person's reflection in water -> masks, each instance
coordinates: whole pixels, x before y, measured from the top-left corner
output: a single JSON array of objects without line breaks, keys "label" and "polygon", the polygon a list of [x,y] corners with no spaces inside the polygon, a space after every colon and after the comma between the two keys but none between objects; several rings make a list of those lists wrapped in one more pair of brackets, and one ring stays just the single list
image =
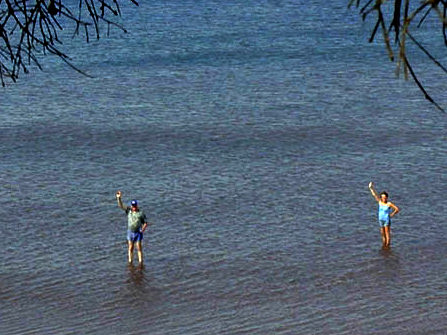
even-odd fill
[{"label": "person's reflection in water", "polygon": [[402,273],[401,270],[402,270],[400,262],[400,257],[399,253],[393,252],[391,249],[383,248],[378,252],[382,258],[380,262],[380,271],[381,277],[387,279],[385,280],[390,280],[395,281],[399,279]]},{"label": "person's reflection in water", "polygon": [[145,275],[144,266],[142,265],[135,267],[131,265],[128,265],[129,272],[129,278],[132,284],[133,284],[137,287],[142,287],[144,283],[145,279]]}]

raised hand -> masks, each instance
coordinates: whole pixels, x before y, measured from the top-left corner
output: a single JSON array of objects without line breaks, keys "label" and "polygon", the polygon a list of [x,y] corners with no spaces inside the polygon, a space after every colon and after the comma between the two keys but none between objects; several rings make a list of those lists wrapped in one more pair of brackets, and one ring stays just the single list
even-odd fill
[{"label": "raised hand", "polygon": [[122,193],[121,192],[119,189],[116,193],[116,197],[117,199],[121,198]]}]

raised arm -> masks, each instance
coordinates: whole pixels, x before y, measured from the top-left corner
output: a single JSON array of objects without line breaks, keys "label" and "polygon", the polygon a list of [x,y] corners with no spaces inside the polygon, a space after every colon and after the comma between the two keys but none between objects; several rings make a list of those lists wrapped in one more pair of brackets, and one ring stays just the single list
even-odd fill
[{"label": "raised arm", "polygon": [[369,185],[369,189],[371,193],[378,203],[379,201],[380,203],[380,199],[378,195],[374,189],[373,184],[373,182],[370,182]]},{"label": "raised arm", "polygon": [[123,205],[121,195],[122,195],[121,191],[118,190],[116,193],[116,197],[118,205],[118,207],[122,209],[122,210],[126,210],[126,207]]}]

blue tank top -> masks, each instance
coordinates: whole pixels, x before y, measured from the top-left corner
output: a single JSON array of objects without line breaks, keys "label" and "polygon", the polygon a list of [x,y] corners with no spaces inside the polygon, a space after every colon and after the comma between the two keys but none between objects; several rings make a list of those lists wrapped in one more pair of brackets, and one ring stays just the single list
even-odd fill
[{"label": "blue tank top", "polygon": [[391,210],[392,210],[390,206],[384,205],[380,203],[379,202],[378,215],[378,219],[381,220],[386,221],[390,221],[390,216]]}]

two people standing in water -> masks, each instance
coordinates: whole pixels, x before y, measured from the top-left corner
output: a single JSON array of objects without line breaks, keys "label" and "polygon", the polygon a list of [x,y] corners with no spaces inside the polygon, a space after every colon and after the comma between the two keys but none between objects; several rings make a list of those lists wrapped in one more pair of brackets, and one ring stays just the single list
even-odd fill
[{"label": "two people standing in water", "polygon": [[[143,234],[148,225],[146,215],[139,209],[137,200],[131,200],[131,206],[125,207],[122,202],[122,195],[121,191],[117,191],[116,196],[118,207],[125,211],[127,216],[128,222],[127,238],[128,244],[128,263],[132,265],[133,261],[134,247],[136,245],[139,263],[141,267],[143,264],[143,257],[142,244]],[[384,191],[379,194],[374,190],[374,186],[371,181],[369,184],[369,190],[378,203],[378,220],[380,225],[383,247],[385,248],[389,248],[391,243],[391,237],[390,233],[391,223],[391,218],[399,212],[399,208],[394,204],[388,200],[388,193]]]},{"label": "two people standing in water", "polygon": [[380,225],[383,247],[385,248],[389,248],[391,243],[391,237],[390,233],[391,225],[391,218],[396,215],[399,211],[398,207],[388,200],[388,193],[384,191],[379,194],[374,190],[374,186],[372,182],[369,182],[369,188],[371,193],[378,203],[379,204],[378,213],[378,220]]}]

